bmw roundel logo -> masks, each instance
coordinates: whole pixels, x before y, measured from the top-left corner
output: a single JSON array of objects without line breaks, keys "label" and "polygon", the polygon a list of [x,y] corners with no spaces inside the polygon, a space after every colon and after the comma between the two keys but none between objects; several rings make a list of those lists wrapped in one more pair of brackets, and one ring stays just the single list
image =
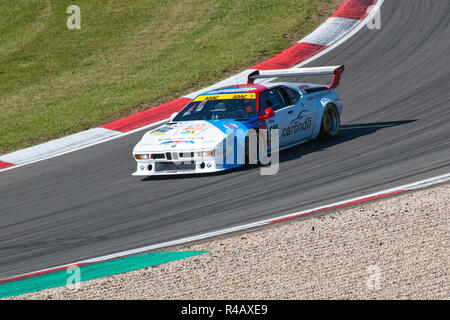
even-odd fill
[{"label": "bmw roundel logo", "polygon": [[207,167],[210,168],[211,167],[211,163],[207,163]]},{"label": "bmw roundel logo", "polygon": [[144,164],[143,166],[142,164],[140,167],[140,170],[144,170],[145,168]]}]

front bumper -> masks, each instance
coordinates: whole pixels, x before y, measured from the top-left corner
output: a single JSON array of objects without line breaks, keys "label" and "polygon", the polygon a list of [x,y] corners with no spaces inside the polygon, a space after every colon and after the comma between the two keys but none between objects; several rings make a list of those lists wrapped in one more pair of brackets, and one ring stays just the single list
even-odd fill
[{"label": "front bumper", "polygon": [[143,161],[137,161],[137,171],[132,174],[134,176],[167,175],[184,174],[207,173],[220,171],[226,169],[222,165],[216,164],[215,159],[195,159],[197,160],[185,161],[153,161],[149,160]]},{"label": "front bumper", "polygon": [[[134,157],[137,162],[137,170],[131,175],[136,176],[166,175],[183,174],[207,173],[220,171],[239,167],[244,164],[244,152],[240,149],[232,149],[225,151],[215,148],[211,155],[206,155],[201,153],[209,153],[209,150],[168,151],[152,152],[139,150],[133,152]],[[145,155],[147,154],[151,155],[149,159],[136,158],[136,155]]]}]

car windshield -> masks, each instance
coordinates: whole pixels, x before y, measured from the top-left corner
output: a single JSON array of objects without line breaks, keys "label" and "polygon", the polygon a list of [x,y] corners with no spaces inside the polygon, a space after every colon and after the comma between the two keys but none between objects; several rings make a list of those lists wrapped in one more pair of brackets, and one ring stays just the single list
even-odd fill
[{"label": "car windshield", "polygon": [[208,96],[200,96],[187,105],[173,120],[174,121],[209,120],[236,119],[248,119],[256,116],[256,94],[252,94],[250,99],[226,99],[208,100]]}]

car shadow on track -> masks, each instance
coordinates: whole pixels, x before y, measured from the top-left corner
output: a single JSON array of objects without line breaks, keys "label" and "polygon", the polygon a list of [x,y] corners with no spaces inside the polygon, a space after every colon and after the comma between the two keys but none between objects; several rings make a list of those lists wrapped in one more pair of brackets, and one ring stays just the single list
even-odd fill
[{"label": "car shadow on track", "polygon": [[418,120],[404,120],[402,121],[378,122],[368,123],[341,125],[341,130],[338,137],[334,140],[326,140],[324,141],[319,139],[313,140],[292,148],[280,152],[279,157],[279,161],[280,163],[299,158],[306,154],[320,151],[329,147],[375,133],[376,132],[383,129],[411,123]]},{"label": "car shadow on track", "polygon": [[[350,141],[360,137],[372,134],[383,129],[411,123],[417,121],[417,120],[404,120],[400,121],[378,122],[342,125],[339,135],[336,139],[324,141],[318,139],[312,140],[303,144],[284,150],[279,153],[279,163],[281,163],[295,159],[301,158],[304,155],[320,151],[337,144]],[[237,172],[253,170],[263,166],[260,164],[255,165],[248,165],[229,170],[211,173],[192,174],[180,175],[166,175],[150,176],[143,179],[141,181],[167,180],[189,178],[198,178],[205,177],[222,176]]]}]

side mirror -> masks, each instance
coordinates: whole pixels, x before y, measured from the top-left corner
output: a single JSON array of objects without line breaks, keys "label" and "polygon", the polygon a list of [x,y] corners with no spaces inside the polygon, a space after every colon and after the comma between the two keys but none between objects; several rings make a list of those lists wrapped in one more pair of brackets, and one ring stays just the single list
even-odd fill
[{"label": "side mirror", "polygon": [[264,120],[267,119],[271,118],[275,116],[275,113],[272,108],[266,108],[265,111],[264,116],[263,114],[260,118]]},{"label": "side mirror", "polygon": [[178,112],[176,112],[172,113],[172,115],[170,117],[170,121],[172,121],[178,114]]}]

